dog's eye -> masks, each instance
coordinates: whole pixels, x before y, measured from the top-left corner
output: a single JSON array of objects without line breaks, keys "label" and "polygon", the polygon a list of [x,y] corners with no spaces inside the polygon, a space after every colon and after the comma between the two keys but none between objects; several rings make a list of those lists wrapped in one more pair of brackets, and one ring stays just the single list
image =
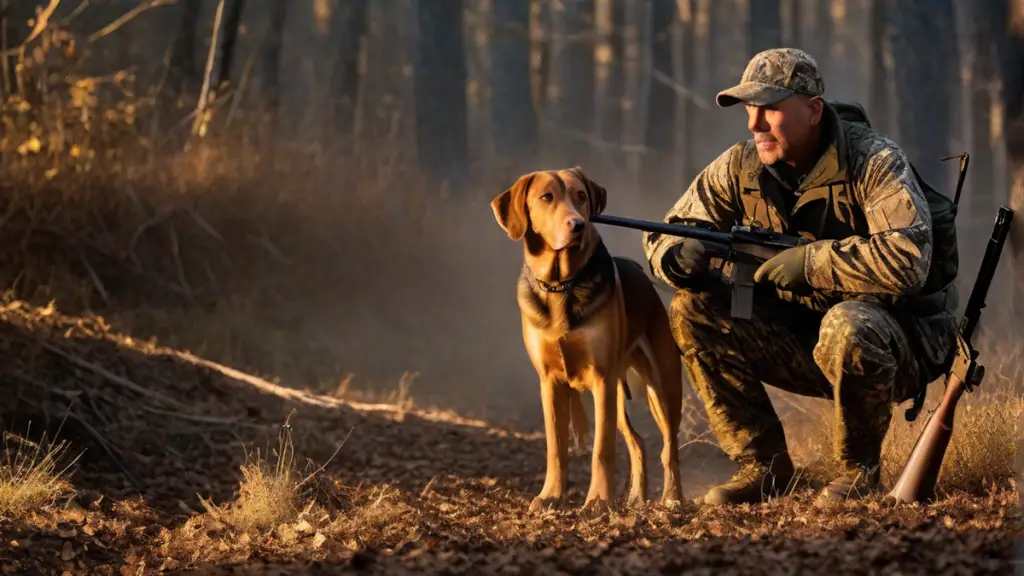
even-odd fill
[{"label": "dog's eye", "polygon": [[586,195],[584,192],[580,191],[577,195],[580,203],[586,203],[587,197],[586,199]]},{"label": "dog's eye", "polygon": [[541,196],[541,200],[548,202],[552,200],[553,199],[553,195],[551,193],[547,193]]}]

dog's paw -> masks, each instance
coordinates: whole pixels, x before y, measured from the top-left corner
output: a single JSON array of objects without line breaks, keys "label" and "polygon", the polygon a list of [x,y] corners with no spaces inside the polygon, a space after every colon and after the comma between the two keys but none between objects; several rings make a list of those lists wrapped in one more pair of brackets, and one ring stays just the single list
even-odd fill
[{"label": "dog's paw", "polygon": [[550,509],[556,509],[561,507],[562,501],[562,497],[552,497],[541,495],[539,495],[533,499],[529,507],[529,512],[532,513]]},{"label": "dog's paw", "polygon": [[681,496],[679,497],[668,497],[662,498],[659,504],[664,508],[669,511],[679,511],[683,505]]},{"label": "dog's paw", "polygon": [[580,517],[584,519],[592,520],[600,517],[606,514],[612,510],[612,505],[608,500],[600,498],[593,498],[586,501],[580,511]]}]

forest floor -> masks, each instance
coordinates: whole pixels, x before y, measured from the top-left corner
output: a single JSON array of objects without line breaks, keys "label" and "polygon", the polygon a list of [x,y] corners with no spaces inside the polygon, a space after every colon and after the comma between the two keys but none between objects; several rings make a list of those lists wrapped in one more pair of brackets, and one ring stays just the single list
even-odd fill
[{"label": "forest floor", "polygon": [[[68,445],[6,438],[8,463],[39,474],[0,477],[0,502],[6,498],[8,511],[0,516],[0,571],[6,574],[309,573],[639,574],[652,572],[710,574],[874,573],[881,574],[1013,574],[1024,518],[1014,486],[994,487],[987,495],[953,495],[929,506],[893,506],[874,499],[825,513],[812,508],[813,486],[801,486],[789,497],[761,505],[713,509],[690,503],[671,513],[654,504],[587,520],[578,515],[589,473],[589,458],[574,457],[569,477],[573,488],[568,509],[531,515],[525,511],[543,481],[543,434],[507,430],[445,412],[416,410],[400,405],[359,404],[272,384],[183,353],[117,335],[99,319],[74,318],[14,301],[0,309],[0,368],[7,396],[4,430],[61,431]],[[708,484],[730,474],[720,458],[687,456],[683,461],[686,497],[697,497]],[[44,473],[61,471],[64,460],[79,457],[62,481]],[[660,491],[656,464],[649,463],[653,496]],[[15,495],[17,481],[29,487]]]}]

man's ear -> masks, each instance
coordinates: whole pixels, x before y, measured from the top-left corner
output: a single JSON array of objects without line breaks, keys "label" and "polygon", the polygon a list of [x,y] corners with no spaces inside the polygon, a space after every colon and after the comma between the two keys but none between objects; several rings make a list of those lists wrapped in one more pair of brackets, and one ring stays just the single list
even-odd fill
[{"label": "man's ear", "polygon": [[818,124],[822,122],[824,114],[825,102],[820,96],[810,98],[809,103],[811,107],[811,124]]},{"label": "man's ear", "polygon": [[606,189],[595,182],[585,175],[581,167],[577,166],[571,169],[571,170],[583,184],[589,199],[591,215],[600,214],[605,210],[607,199],[607,193]]},{"label": "man's ear", "polygon": [[515,183],[492,200],[491,207],[497,222],[513,241],[518,241],[524,236],[528,226],[527,203],[527,194],[534,177],[534,172],[519,177]]}]

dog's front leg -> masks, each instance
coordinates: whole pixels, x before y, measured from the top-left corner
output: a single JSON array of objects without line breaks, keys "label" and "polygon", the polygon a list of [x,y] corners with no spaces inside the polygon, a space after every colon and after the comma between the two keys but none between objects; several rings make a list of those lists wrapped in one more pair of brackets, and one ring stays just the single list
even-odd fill
[{"label": "dog's front leg", "polygon": [[540,494],[533,499],[530,506],[531,512],[550,505],[561,503],[567,483],[570,414],[569,389],[565,383],[544,377],[541,381],[541,395],[545,426],[547,464],[544,484]]},{"label": "dog's front leg", "polygon": [[595,374],[592,388],[595,405],[595,432],[592,459],[590,488],[584,506],[585,510],[598,514],[611,506],[613,498],[613,485],[615,473],[615,455],[616,411],[615,407],[617,388],[617,378],[601,374]]}]

